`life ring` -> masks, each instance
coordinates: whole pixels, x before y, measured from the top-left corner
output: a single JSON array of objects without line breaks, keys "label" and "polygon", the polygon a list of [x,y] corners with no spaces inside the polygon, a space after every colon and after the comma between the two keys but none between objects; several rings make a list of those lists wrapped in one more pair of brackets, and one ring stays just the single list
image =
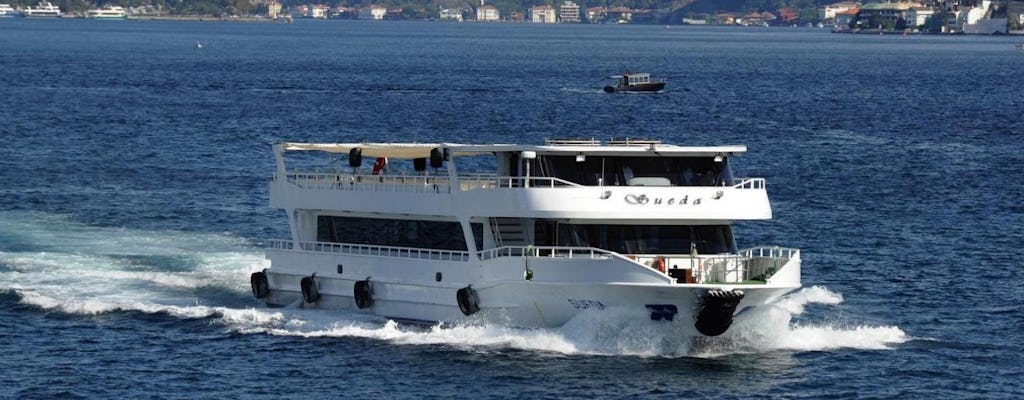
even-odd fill
[{"label": "life ring", "polygon": [[387,157],[377,157],[372,169],[372,174],[377,175],[381,173],[387,166]]},{"label": "life ring", "polygon": [[365,309],[372,306],[373,302],[372,295],[372,289],[369,280],[356,281],[353,288],[353,295],[356,307],[359,309]]},{"label": "life ring", "polygon": [[258,299],[266,298],[269,294],[269,285],[267,276],[264,270],[251,274],[251,286],[253,295]]},{"label": "life ring", "polygon": [[469,316],[479,311],[479,298],[477,292],[469,286],[458,290],[456,294],[457,302],[461,312],[465,315]]},{"label": "life ring", "polygon": [[663,273],[666,273],[667,269],[666,268],[666,259],[663,257],[658,257],[654,262],[652,266],[657,270]]},{"label": "life ring", "polygon": [[314,275],[303,277],[300,282],[300,288],[302,293],[303,299],[306,303],[314,303],[320,299],[320,295],[318,291],[317,283],[315,279],[315,273]]}]

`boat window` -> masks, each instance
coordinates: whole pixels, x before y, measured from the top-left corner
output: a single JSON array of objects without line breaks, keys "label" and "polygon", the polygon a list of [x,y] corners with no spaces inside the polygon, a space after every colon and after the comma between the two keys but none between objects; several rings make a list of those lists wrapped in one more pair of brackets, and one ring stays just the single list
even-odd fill
[{"label": "boat window", "polygon": [[472,230],[477,251],[483,249],[483,245],[484,237],[483,239],[484,225],[481,223],[471,223],[470,225]]},{"label": "boat window", "polygon": [[446,250],[467,251],[465,238],[460,223],[453,221],[409,220],[330,216],[317,216],[317,241],[324,242],[406,247]]},{"label": "boat window", "polygon": [[727,159],[716,163],[713,157],[618,157],[588,156],[582,161],[578,161],[575,155],[549,155],[538,157],[531,175],[542,177],[554,177],[589,186],[605,185],[610,186],[643,185],[668,186],[720,186],[731,182],[732,178]]},{"label": "boat window", "polygon": [[553,229],[551,221],[541,221],[537,223],[538,232],[544,232],[543,240],[548,243],[554,243],[559,246],[586,247],[594,247],[625,254],[689,254],[691,243],[695,244],[698,253],[707,254],[736,253],[736,245],[729,225],[626,225],[556,224],[558,229]]}]

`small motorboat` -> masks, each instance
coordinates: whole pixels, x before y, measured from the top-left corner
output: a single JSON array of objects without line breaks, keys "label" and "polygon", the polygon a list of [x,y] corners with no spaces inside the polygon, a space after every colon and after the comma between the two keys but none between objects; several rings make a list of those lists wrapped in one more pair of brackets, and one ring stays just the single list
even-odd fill
[{"label": "small motorboat", "polygon": [[628,71],[622,75],[609,76],[613,79],[616,79],[616,85],[608,85],[604,87],[604,91],[608,93],[625,92],[657,92],[663,90],[666,84],[664,80],[658,81],[652,81],[649,73],[633,73]]}]

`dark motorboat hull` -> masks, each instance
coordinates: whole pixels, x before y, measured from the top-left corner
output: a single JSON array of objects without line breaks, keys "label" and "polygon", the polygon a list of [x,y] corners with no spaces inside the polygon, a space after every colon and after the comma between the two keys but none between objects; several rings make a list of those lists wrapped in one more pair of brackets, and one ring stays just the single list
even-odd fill
[{"label": "dark motorboat hull", "polygon": [[614,86],[609,85],[604,87],[604,91],[608,93],[625,92],[656,92],[664,89],[666,82],[653,82],[651,83],[635,84],[627,86],[618,85]]}]

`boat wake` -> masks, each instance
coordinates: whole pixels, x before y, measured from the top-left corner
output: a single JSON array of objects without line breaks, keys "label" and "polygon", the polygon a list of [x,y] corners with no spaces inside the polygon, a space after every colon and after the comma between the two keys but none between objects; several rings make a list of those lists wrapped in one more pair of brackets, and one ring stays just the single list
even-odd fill
[{"label": "boat wake", "polygon": [[228,235],[99,227],[77,223],[60,216],[32,213],[0,213],[0,292],[14,292],[21,301],[47,311],[81,315],[126,312],[160,313],[187,319],[201,318],[213,321],[212,328],[248,334],[311,337],[355,337],[376,339],[402,345],[444,345],[469,351],[512,349],[565,354],[646,356],[655,357],[710,357],[780,351],[815,351],[845,349],[887,349],[911,339],[897,326],[858,325],[839,321],[813,321],[804,314],[809,307],[833,307],[844,302],[841,295],[819,286],[805,288],[768,305],[747,312],[722,337],[687,339],[694,328],[685,321],[652,321],[644,311],[613,309],[583,313],[558,329],[524,329],[495,325],[439,327],[408,326],[354,312],[327,311],[289,307],[273,309],[264,308],[251,297],[247,276],[268,266],[261,249],[242,239]]}]

